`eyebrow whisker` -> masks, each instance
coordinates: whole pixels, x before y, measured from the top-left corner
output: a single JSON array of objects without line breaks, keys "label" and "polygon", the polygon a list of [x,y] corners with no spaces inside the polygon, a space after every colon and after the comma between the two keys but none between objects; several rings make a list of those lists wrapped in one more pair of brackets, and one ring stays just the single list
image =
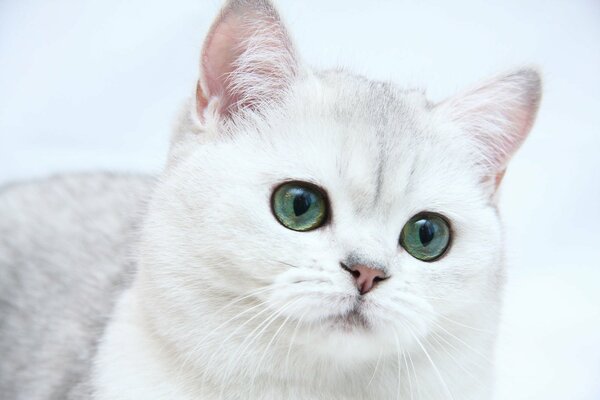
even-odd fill
[{"label": "eyebrow whisker", "polygon": [[280,260],[276,261],[282,264],[287,265],[287,266],[300,269],[301,267],[282,261],[278,261]]}]

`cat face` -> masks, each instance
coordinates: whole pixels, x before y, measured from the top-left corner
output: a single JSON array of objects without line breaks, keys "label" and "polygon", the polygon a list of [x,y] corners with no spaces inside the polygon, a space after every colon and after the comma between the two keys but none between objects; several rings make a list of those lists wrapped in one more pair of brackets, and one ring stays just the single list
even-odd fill
[{"label": "cat face", "polygon": [[300,65],[275,10],[266,2],[230,2],[211,30],[204,49],[202,73],[191,116],[187,115],[174,142],[169,164],[156,191],[144,232],[143,258],[153,260],[141,273],[152,293],[151,307],[168,311],[174,318],[161,317],[164,330],[179,332],[178,343],[188,343],[187,349],[196,347],[207,321],[226,321],[229,328],[257,336],[260,330],[293,332],[294,341],[309,348],[315,356],[360,361],[415,348],[433,332],[467,322],[474,316],[484,319],[497,302],[502,282],[502,234],[494,200],[497,178],[531,126],[539,95],[539,77],[529,69],[508,74],[440,104],[431,104],[421,92],[401,90],[392,84],[372,81],[340,71],[314,72]]}]

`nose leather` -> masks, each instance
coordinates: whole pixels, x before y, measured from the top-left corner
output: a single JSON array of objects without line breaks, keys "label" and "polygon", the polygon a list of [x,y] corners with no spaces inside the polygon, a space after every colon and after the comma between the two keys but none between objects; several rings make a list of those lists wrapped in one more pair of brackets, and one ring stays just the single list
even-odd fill
[{"label": "nose leather", "polygon": [[342,263],[341,264],[342,268],[349,272],[353,277],[360,294],[363,295],[370,291],[381,281],[388,278],[388,277],[384,271],[378,268],[374,268],[364,264],[356,264],[348,266]]}]

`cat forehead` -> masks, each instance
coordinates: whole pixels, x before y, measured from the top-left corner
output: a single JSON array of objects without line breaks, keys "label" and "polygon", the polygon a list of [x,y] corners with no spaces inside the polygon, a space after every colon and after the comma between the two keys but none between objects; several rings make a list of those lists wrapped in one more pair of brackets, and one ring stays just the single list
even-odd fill
[{"label": "cat forehead", "polygon": [[[323,73],[306,80],[293,88],[283,113],[279,113],[265,126],[257,126],[260,135],[271,144],[267,146],[271,162],[268,166],[279,179],[306,179],[325,186],[331,190],[345,191],[360,204],[377,200],[396,201],[418,186],[418,180],[426,179],[433,184],[441,179],[449,180],[457,169],[445,167],[461,157],[450,157],[452,144],[444,136],[444,128],[431,113],[431,104],[422,92],[415,90],[403,90],[390,83],[373,81],[341,73]],[[255,142],[253,146],[263,146]]]},{"label": "cat forehead", "polygon": [[413,140],[422,141],[428,136],[423,134],[432,123],[430,112],[431,105],[421,91],[401,89],[390,83],[369,80],[342,72],[335,71],[316,74],[299,82],[291,91],[287,102],[275,125],[278,132],[273,135],[275,141],[279,135],[287,142],[295,143],[298,150],[304,149],[318,152],[317,147],[340,151],[346,154],[356,153],[360,147],[359,153],[368,158],[382,157],[398,151],[403,152]]},{"label": "cat forehead", "polygon": [[317,74],[313,79],[308,79],[293,89],[290,100],[274,134],[288,144],[293,143],[294,152],[321,154],[328,154],[328,158],[335,157],[339,162],[356,164],[370,160],[379,164],[389,162],[399,163],[403,159],[410,158],[410,154],[422,149],[427,151],[437,147],[443,148],[449,137],[444,138],[443,132],[445,128],[431,111],[432,105],[427,99],[422,91],[402,89],[388,82],[371,81],[361,77],[337,72]]},{"label": "cat forehead", "polygon": [[341,125],[357,124],[363,126],[369,126],[379,131],[380,134],[408,127],[417,121],[420,113],[424,113],[431,107],[422,91],[411,89],[403,89],[390,82],[375,81],[359,76],[340,71],[326,71],[317,73],[301,81],[294,89],[295,98],[302,104],[294,104],[295,108],[305,112],[307,117],[318,115],[322,119],[329,119]]}]

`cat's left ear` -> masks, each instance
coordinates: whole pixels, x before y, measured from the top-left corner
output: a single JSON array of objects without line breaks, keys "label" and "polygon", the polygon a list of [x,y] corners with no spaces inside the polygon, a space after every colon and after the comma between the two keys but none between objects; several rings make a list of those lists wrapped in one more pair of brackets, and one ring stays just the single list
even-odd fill
[{"label": "cat's left ear", "polygon": [[200,77],[197,88],[196,100],[198,117],[203,121],[212,115],[218,119],[229,118],[237,112],[246,109],[259,110],[264,105],[272,104],[280,98],[298,73],[298,62],[293,45],[278,12],[269,0],[228,0],[214,22],[205,40],[201,58]]},{"label": "cat's left ear", "polygon": [[492,183],[495,190],[500,183],[510,159],[526,138],[532,126],[536,116],[541,97],[541,76],[535,69],[521,69],[495,78],[481,84],[467,92],[453,97],[437,105],[436,109],[444,113],[468,135],[470,140],[475,144],[474,149],[478,165],[483,168],[483,180],[488,183]]}]

